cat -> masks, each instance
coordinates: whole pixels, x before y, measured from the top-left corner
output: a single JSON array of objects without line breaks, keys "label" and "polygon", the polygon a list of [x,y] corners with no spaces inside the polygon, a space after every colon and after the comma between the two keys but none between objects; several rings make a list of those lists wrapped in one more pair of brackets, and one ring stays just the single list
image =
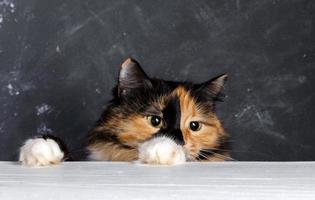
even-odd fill
[{"label": "cat", "polygon": [[[149,78],[136,60],[129,58],[121,66],[117,85],[113,90],[113,98],[99,120],[88,135],[86,148],[89,154],[88,159],[93,160],[116,161],[136,161],[142,163],[172,165],[184,163],[188,161],[221,161],[230,160],[228,147],[229,137],[215,113],[215,104],[222,95],[221,91],[227,78],[226,73],[203,83],[195,84],[188,82],[178,82]],[[65,144],[59,138],[49,135],[43,135],[26,141],[20,150],[19,160],[23,165],[32,166],[44,166],[58,164],[70,157]]]}]

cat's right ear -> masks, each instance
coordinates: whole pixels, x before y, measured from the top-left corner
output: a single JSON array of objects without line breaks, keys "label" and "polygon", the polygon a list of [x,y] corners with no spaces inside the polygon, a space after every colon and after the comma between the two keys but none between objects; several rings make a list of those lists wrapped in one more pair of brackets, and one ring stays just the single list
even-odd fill
[{"label": "cat's right ear", "polygon": [[210,80],[200,84],[195,85],[195,91],[198,98],[206,102],[220,101],[224,101],[223,100],[224,95],[221,92],[228,77],[228,75],[226,74],[222,74]]},{"label": "cat's right ear", "polygon": [[150,87],[152,87],[152,84],[149,78],[145,73],[141,67],[138,62],[130,58],[126,59],[121,66],[119,75],[118,86],[118,92],[119,96],[123,96],[127,95],[131,93],[137,89],[142,89]]}]

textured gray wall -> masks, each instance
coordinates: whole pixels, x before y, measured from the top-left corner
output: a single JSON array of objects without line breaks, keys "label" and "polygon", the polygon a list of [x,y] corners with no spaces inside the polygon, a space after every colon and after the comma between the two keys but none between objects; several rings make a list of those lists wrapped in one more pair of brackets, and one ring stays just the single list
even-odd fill
[{"label": "textured gray wall", "polygon": [[48,0],[0,0],[0,160],[15,160],[18,148],[25,139],[41,133],[54,133],[65,139],[76,159],[82,159],[84,155],[83,144],[87,132],[98,118],[110,97],[110,90],[115,83],[120,63],[129,56],[136,58],[142,65],[149,75],[164,79],[204,81],[225,71],[231,77],[225,90],[228,96],[225,103],[221,103],[218,107],[219,114],[232,138],[233,156],[239,160],[315,160],[315,115],[314,111],[315,57],[315,2],[302,0],[266,1],[259,0],[245,1],[202,0],[188,1],[177,0],[167,1],[130,1],[124,0],[102,1],[84,0],[80,1]]}]

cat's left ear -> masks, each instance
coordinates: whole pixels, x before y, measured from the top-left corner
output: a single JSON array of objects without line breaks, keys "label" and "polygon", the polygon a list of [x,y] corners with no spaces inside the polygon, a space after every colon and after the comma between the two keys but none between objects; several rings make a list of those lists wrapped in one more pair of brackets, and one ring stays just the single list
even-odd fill
[{"label": "cat's left ear", "polygon": [[141,67],[138,62],[130,58],[126,59],[121,66],[121,67],[119,75],[118,88],[118,92],[119,96],[124,96],[129,94],[136,90],[141,89],[149,88],[153,86],[149,78],[145,73]]},{"label": "cat's left ear", "polygon": [[196,88],[197,93],[200,98],[206,100],[206,101],[221,100],[221,92],[228,77],[228,75],[227,74],[223,74],[203,83],[197,85]]}]

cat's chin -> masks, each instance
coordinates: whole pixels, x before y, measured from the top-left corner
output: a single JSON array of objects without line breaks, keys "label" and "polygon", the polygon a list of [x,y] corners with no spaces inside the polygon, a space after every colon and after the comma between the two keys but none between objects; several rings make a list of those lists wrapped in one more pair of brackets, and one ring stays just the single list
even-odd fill
[{"label": "cat's chin", "polygon": [[140,163],[149,164],[172,165],[182,164],[186,162],[186,158],[184,150],[182,146],[175,143],[175,141],[167,137],[156,137],[154,138],[149,140],[140,145],[139,150],[139,161]]}]

